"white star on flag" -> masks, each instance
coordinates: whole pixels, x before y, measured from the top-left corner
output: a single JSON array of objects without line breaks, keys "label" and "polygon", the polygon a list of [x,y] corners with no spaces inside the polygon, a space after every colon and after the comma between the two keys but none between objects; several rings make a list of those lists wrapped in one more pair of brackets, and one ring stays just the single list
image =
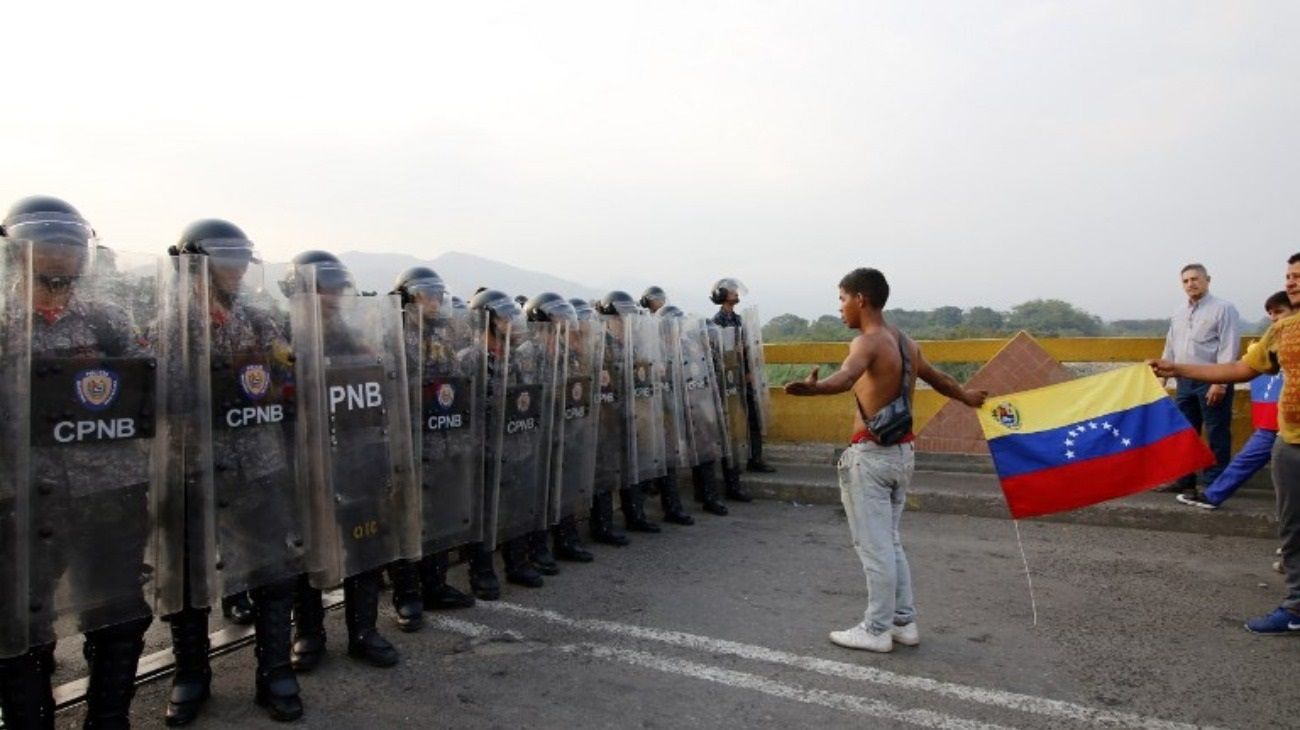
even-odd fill
[{"label": "white star on flag", "polygon": [[1131,445],[1131,440],[1127,438],[1123,438],[1125,439],[1122,439],[1122,444],[1127,447],[1127,446]]},{"label": "white star on flag", "polygon": [[1110,422],[1105,422],[1101,425],[1104,430],[1110,430],[1112,425],[1108,423]]},{"label": "white star on flag", "polygon": [[1065,446],[1070,447],[1068,446],[1073,446],[1075,442],[1074,441],[1073,439],[1066,439],[1064,443]]},{"label": "white star on flag", "polygon": [[1075,457],[1075,453],[1073,451],[1067,450],[1065,454],[1067,459],[1072,459]]},{"label": "white star on flag", "polygon": [[1097,424],[1094,422],[1088,422],[1090,423],[1088,425],[1090,429],[1094,430],[1097,428]]}]

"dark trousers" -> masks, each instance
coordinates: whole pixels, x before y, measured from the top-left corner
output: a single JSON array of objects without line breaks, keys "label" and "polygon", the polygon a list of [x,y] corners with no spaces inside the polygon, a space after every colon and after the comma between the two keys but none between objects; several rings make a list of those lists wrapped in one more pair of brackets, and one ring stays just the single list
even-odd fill
[{"label": "dark trousers", "polygon": [[1272,475],[1274,483],[1281,541],[1282,560],[1287,594],[1281,605],[1300,615],[1300,445],[1287,444],[1279,437],[1273,446],[1272,457]]},{"label": "dark trousers", "polygon": [[[1215,464],[1201,473],[1202,484],[1212,484],[1228,465],[1231,458],[1231,437],[1230,428],[1232,416],[1233,388],[1229,387],[1223,399],[1216,406],[1211,406],[1205,401],[1210,385],[1184,379],[1178,379],[1175,400],[1179,409],[1198,433],[1204,430],[1209,446],[1215,457]],[[1190,474],[1178,480],[1177,485],[1186,490],[1192,490],[1196,484],[1196,474]]]}]

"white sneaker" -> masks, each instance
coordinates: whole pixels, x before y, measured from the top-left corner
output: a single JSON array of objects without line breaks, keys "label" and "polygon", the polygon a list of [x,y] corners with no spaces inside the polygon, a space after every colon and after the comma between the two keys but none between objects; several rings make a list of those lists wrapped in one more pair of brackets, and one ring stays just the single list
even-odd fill
[{"label": "white sneaker", "polygon": [[902,645],[911,647],[918,646],[920,642],[919,631],[916,622],[914,621],[901,626],[897,625],[893,626],[891,630],[893,640]]},{"label": "white sneaker", "polygon": [[829,637],[832,642],[843,647],[883,653],[892,651],[893,645],[893,633],[888,631],[877,634],[873,634],[861,623],[847,630],[830,632]]}]

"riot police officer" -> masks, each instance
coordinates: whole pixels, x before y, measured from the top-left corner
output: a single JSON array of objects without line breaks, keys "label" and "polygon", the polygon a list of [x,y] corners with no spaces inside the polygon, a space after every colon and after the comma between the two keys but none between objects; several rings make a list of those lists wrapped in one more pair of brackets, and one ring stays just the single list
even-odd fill
[{"label": "riot police officer", "polygon": [[[308,251],[295,256],[280,285],[290,300],[296,322],[320,328],[314,333],[293,333],[299,381],[306,368],[325,366],[324,362],[313,363],[306,342],[315,339],[325,352],[335,353],[340,360],[366,353],[361,340],[374,333],[362,332],[342,319],[343,299],[358,296],[351,274],[337,257],[325,251]],[[401,659],[396,649],[376,628],[382,567],[393,560],[382,559],[385,545],[369,542],[347,543],[337,540],[324,543],[319,561],[342,562],[342,569],[349,656],[375,667],[394,667]],[[300,470],[300,478],[312,482],[307,486],[319,494],[325,513],[314,517],[313,538],[324,541],[333,533],[358,535],[367,540],[382,540],[399,531],[398,525],[372,525],[370,520],[354,516],[345,510],[369,510],[381,496],[343,499],[325,491],[325,485],[314,483],[328,475]],[[294,602],[295,630],[292,658],[293,667],[300,672],[310,671],[322,660],[326,643],[322,593],[307,574],[299,578]],[[346,473],[349,484],[336,484],[335,489],[366,490],[387,465],[376,462],[391,460],[383,445],[376,449],[347,438],[328,439],[317,433],[315,440],[363,448],[351,458],[340,456],[330,469]],[[403,387],[385,410],[398,412],[409,396]],[[408,421],[385,435],[391,439],[403,438],[410,428]],[[298,382],[299,412],[307,410],[304,391],[308,383]],[[362,529],[346,523],[363,520]],[[314,379],[324,380],[327,375],[317,372]],[[342,550],[342,555],[324,553]],[[400,519],[389,513],[386,518]],[[400,351],[396,358],[404,362]]]},{"label": "riot police officer", "polygon": [[[420,370],[412,376],[412,386],[421,405],[418,430],[421,440],[421,457],[417,462],[424,491],[423,508],[425,515],[424,555],[417,565],[404,560],[394,564],[389,574],[393,584],[393,602],[399,626],[408,631],[419,619],[420,610],[441,610],[472,607],[476,599],[446,583],[451,550],[462,545],[465,534],[481,534],[482,504],[482,405],[477,398],[460,405],[461,398],[471,398],[478,382],[474,373],[463,372],[455,354],[472,340],[467,309],[455,310],[442,278],[429,267],[411,267],[396,277],[393,292],[400,295],[408,315],[404,324],[409,363]],[[452,414],[452,418],[424,418],[426,407]]]},{"label": "riot police officer", "polygon": [[[155,394],[156,355],[131,315],[133,304],[154,299],[157,285],[118,291],[94,291],[96,232],[74,207],[59,198],[33,195],[12,205],[0,226],[0,239],[5,249],[1,361],[6,420],[33,424],[30,437],[12,438],[11,424],[4,425],[4,483],[0,483],[0,576],[6,580],[0,611],[0,703],[6,727],[53,728],[54,706],[51,684],[56,640],[69,628],[85,634],[84,654],[89,672],[85,728],[127,727],[137,665],[152,618],[153,595],[169,566],[146,563],[146,546],[158,525],[151,521],[149,508],[159,486],[151,477],[152,412],[145,413]],[[113,428],[73,437],[63,425],[99,424],[101,414]],[[14,510],[21,492],[28,492],[26,510]],[[30,372],[30,391],[13,389]],[[29,586],[25,596],[13,592],[14,584]],[[27,539],[26,550],[17,550],[17,541]],[[56,423],[49,432],[37,424]]]},{"label": "riot police officer", "polygon": [[[539,588],[545,582],[530,558],[529,535],[545,527],[545,497],[546,477],[542,468],[545,463],[546,429],[551,414],[546,411],[554,363],[545,340],[532,339],[522,311],[506,293],[486,288],[474,295],[469,308],[487,320],[482,345],[465,355],[483,368],[488,386],[486,390],[488,437],[485,452],[485,498],[486,528],[483,535],[486,541],[500,540],[507,581],[524,587]],[[471,560],[471,583],[477,594],[491,570],[491,553],[486,544],[476,550]]]},{"label": "riot police officer", "polygon": [[[654,472],[654,467],[662,467],[663,442],[660,401],[656,396],[651,378],[653,367],[653,354],[650,361],[641,361],[638,344],[642,342],[643,314],[628,292],[613,290],[603,297],[597,310],[605,317],[608,335],[606,346],[608,364],[612,355],[619,360],[609,369],[616,385],[622,392],[622,435],[612,423],[602,422],[601,441],[608,435],[615,436],[615,443],[626,444],[617,485],[626,528],[630,531],[660,533],[661,527],[647,518],[644,507],[647,483],[664,472]],[[593,506],[593,531],[603,516],[596,513],[605,508],[599,503]],[[657,329],[653,336],[653,343],[658,347]]]},{"label": "riot police officer", "polygon": [[[294,577],[303,570],[300,519],[297,509],[291,448],[283,390],[291,380],[290,345],[272,315],[248,297],[260,290],[261,278],[253,243],[239,227],[225,220],[207,219],[190,224],[169,252],[175,258],[178,278],[173,306],[178,312],[163,318],[168,337],[187,349],[178,385],[188,394],[188,425],[179,429],[186,475],[186,607],[164,619],[170,624],[176,667],[165,720],[170,727],[192,723],[210,692],[211,669],[208,659],[208,604],[223,593],[222,585],[235,587],[239,596],[251,587],[251,611],[256,630],[256,701],[277,721],[293,721],[304,713],[290,659]],[[204,534],[214,533],[218,554],[205,555]],[[208,499],[196,486],[210,477],[214,494]],[[203,392],[198,384],[206,382],[210,390]]]},{"label": "riot police officer", "polygon": [[555,518],[550,531],[554,546],[553,556],[547,544],[547,531],[542,531],[530,537],[533,564],[545,575],[558,573],[554,558],[575,562],[591,562],[594,558],[581,541],[577,525],[577,511],[589,503],[594,472],[599,399],[596,387],[596,373],[601,361],[602,333],[592,318],[593,310],[584,304],[585,316],[580,316],[572,304],[554,292],[545,292],[530,300],[524,310],[528,322],[551,323],[563,329],[555,334],[564,340],[561,348],[563,363],[557,381],[561,391],[556,398],[555,436],[552,447],[549,515]]},{"label": "riot police officer", "polygon": [[[719,327],[736,329],[738,343],[743,343],[743,338],[738,335],[744,325],[735,308],[747,291],[743,284],[733,278],[723,278],[714,283],[710,291],[709,300],[720,307],[711,321]],[[762,442],[761,431],[758,421],[758,405],[751,381],[751,375],[746,372],[744,378],[744,389],[747,417],[749,450],[748,467],[750,471],[765,472],[775,471],[762,459]],[[741,484],[739,466],[724,466],[723,472],[726,497],[735,501],[750,502],[752,498]],[[741,357],[742,366],[745,360]]]}]

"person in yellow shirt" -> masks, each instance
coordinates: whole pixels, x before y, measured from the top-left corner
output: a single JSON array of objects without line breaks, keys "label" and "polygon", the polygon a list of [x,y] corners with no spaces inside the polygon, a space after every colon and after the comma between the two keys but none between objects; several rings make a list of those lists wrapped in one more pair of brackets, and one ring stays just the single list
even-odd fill
[{"label": "person in yellow shirt", "polygon": [[[1281,547],[1281,559],[1286,585],[1286,596],[1274,612],[1248,620],[1245,625],[1250,632],[1268,635],[1300,635],[1300,315],[1291,315],[1273,323],[1256,347],[1250,348],[1241,360],[1231,363],[1202,365],[1172,362],[1166,359],[1151,361],[1150,365],[1157,376],[1184,378],[1207,382],[1228,383],[1247,382],[1262,374],[1283,373],[1283,384],[1278,407],[1278,436],[1271,455],[1271,469],[1276,493]],[[1300,306],[1300,252],[1288,258],[1285,280],[1285,291],[1293,307]]]}]

